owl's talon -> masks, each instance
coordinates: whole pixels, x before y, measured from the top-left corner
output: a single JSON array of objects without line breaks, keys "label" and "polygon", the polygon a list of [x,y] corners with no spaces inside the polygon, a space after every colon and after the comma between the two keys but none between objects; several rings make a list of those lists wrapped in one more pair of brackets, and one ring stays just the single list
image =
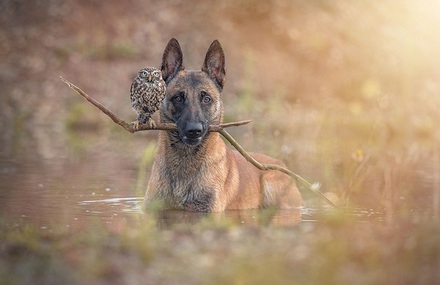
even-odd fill
[{"label": "owl's talon", "polygon": [[139,128],[139,124],[141,123],[137,120],[132,122],[133,126],[134,131],[135,130],[138,130]]},{"label": "owl's talon", "polygon": [[154,120],[150,118],[148,121],[150,128],[155,129],[156,129],[157,126]]}]

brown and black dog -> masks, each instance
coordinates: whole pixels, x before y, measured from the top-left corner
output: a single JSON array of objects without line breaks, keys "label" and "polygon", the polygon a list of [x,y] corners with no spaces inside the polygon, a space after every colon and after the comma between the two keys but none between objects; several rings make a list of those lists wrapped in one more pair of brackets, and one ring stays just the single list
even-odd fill
[{"label": "brown and black dog", "polygon": [[[261,171],[247,161],[237,152],[228,148],[217,132],[208,132],[209,125],[221,124],[223,115],[223,107],[221,94],[225,81],[225,59],[223,49],[217,40],[212,43],[208,50],[201,70],[185,70],[183,64],[183,55],[177,39],[171,39],[165,49],[162,61],[162,74],[167,86],[166,95],[160,108],[160,120],[164,123],[176,123],[178,132],[160,131],[156,153],[151,175],[145,195],[145,206],[147,207],[155,201],[160,201],[164,203],[165,208],[180,209],[192,211],[217,212],[229,209],[248,209],[261,207],[294,208],[301,206],[301,196],[295,184],[288,175],[275,171]],[[262,154],[252,153],[253,157],[262,163],[283,165],[281,162]]]}]

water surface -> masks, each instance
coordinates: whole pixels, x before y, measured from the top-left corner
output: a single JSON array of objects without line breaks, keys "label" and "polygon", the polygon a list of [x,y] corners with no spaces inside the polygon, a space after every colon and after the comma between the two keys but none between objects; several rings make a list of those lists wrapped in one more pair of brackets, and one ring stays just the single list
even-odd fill
[{"label": "water surface", "polygon": [[[54,227],[81,228],[90,228],[99,224],[113,228],[122,226],[132,220],[144,220],[153,219],[162,229],[178,225],[193,225],[207,218],[222,222],[248,226],[281,225],[295,225],[299,223],[316,223],[324,215],[330,214],[333,210],[327,206],[307,206],[294,210],[263,210],[227,211],[223,213],[196,213],[181,211],[173,211],[143,212],[142,207],[142,191],[149,173],[139,173],[139,158],[129,152],[99,151],[88,150],[84,153],[68,155],[64,152],[59,157],[47,158],[28,157],[24,158],[12,158],[2,157],[0,161],[1,188],[0,197],[0,215],[10,223],[29,223],[38,225],[42,229],[50,229]],[[354,209],[347,211],[347,215],[355,216],[357,221],[375,220],[379,222],[382,218],[382,213],[369,209]],[[133,147],[141,140],[136,139],[129,144]]]}]

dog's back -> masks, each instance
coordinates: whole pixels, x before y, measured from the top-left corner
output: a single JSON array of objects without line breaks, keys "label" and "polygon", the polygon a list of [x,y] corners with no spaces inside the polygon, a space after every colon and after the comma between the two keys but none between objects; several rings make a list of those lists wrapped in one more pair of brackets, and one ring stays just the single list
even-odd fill
[{"label": "dog's back", "polygon": [[[172,38],[165,49],[162,66],[162,75],[167,84],[167,92],[160,110],[161,121],[176,123],[178,132],[160,131],[155,159],[145,197],[146,206],[157,200],[161,200],[166,207],[196,211],[222,211],[228,209],[246,209],[264,207],[292,208],[301,206],[301,194],[289,176],[277,171],[261,171],[248,162],[237,152],[227,148],[217,132],[208,132],[209,125],[222,123],[223,107],[220,93],[224,85],[225,74],[223,50],[217,41],[213,42],[207,52],[201,71],[185,71],[182,62],[183,56],[178,42]],[[279,161],[264,155],[254,153],[254,158],[263,163],[283,165]]]}]

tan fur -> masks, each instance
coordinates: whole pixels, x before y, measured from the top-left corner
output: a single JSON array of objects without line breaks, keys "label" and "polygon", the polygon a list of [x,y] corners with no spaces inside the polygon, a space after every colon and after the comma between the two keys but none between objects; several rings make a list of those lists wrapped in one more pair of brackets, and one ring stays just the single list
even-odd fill
[{"label": "tan fur", "polygon": [[[219,43],[214,42],[208,51],[202,71],[183,71],[181,49],[176,40],[172,39],[165,50],[162,69],[164,77],[167,82],[167,93],[161,107],[161,122],[176,122],[179,132],[160,131],[153,167],[145,196],[145,203],[147,207],[155,201],[162,201],[165,208],[182,209],[192,211],[215,212],[236,209],[249,209],[261,207],[275,207],[287,209],[301,206],[301,196],[295,184],[288,175],[275,171],[261,171],[247,161],[238,152],[228,149],[218,133],[204,133],[200,142],[193,145],[188,145],[183,138],[187,122],[208,122],[215,125],[222,121],[223,109],[220,94],[224,81],[224,56]],[[263,163],[283,165],[281,162],[262,154],[253,153],[254,158]],[[203,106],[200,97],[202,91],[207,93],[212,98],[212,102]],[[174,97],[184,91],[185,96],[185,104],[173,103]]]}]

